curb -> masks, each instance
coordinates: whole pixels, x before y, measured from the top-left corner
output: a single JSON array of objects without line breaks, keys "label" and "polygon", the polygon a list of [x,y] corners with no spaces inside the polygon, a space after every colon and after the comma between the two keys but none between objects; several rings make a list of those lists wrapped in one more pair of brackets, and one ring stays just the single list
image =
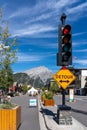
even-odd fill
[{"label": "curb", "polygon": [[47,126],[47,124],[45,118],[45,114],[43,112],[43,108],[41,102],[40,103],[41,109],[43,116],[45,125],[48,130],[53,130],[51,129]]},{"label": "curb", "polygon": [[50,130],[47,126],[43,112],[43,107],[42,109],[41,102],[39,96],[38,97],[38,109],[39,119],[40,125],[40,129],[43,130],[42,125],[42,123],[45,130]]},{"label": "curb", "polygon": [[47,130],[55,130],[53,129],[58,130],[59,129],[60,130],[64,129],[71,130],[76,130],[74,129],[79,130],[87,130],[87,127],[86,127],[74,118],[72,117],[73,124],[71,125],[73,126],[69,125],[59,125],[52,119],[51,121],[50,116],[45,115],[45,113],[43,111],[44,107],[45,108],[42,103],[39,95],[38,97],[38,101],[39,109],[42,113],[43,119],[44,119],[44,123],[46,127]]}]

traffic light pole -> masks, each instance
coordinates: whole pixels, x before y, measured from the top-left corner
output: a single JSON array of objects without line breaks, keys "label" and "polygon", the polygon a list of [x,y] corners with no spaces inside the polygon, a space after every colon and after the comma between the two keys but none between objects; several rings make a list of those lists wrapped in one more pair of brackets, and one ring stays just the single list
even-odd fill
[{"label": "traffic light pole", "polygon": [[[58,33],[59,47],[59,52],[57,54],[57,64],[58,66],[62,66],[62,71],[63,69],[67,69],[66,65],[67,66],[72,64],[72,60],[71,55],[72,57],[71,46],[72,48],[71,43],[72,43],[71,38],[71,26],[69,25],[65,25],[65,21],[67,16],[66,15],[64,12],[61,16],[60,21],[61,19],[62,24],[60,25],[59,26]],[[57,115],[58,123],[59,125],[60,117],[60,111],[65,110],[63,111],[70,110],[71,110],[71,107],[66,105],[65,102],[65,87],[64,89],[65,85],[64,83],[64,87],[62,86],[61,85],[62,91],[62,105],[58,105],[57,111]],[[67,118],[67,115],[66,116]]]},{"label": "traffic light pole", "polygon": [[[62,105],[65,106],[65,89],[62,88]],[[62,69],[66,69],[66,66],[63,66]]]},{"label": "traffic light pole", "polygon": [[[70,56],[70,55],[69,51],[72,51],[68,49],[70,49],[71,45],[70,47],[71,44],[69,44],[71,36],[70,37],[71,26],[70,25],[66,25],[65,27],[66,14],[62,13],[64,14],[62,14],[60,19],[62,23],[59,27],[59,52],[57,56],[58,61],[57,62],[58,64],[56,65],[62,66],[62,70],[65,69],[67,69],[66,65],[67,66],[71,64],[71,61],[70,63],[69,59],[66,58]],[[68,110],[72,108],[66,105],[65,104],[65,89],[62,88],[62,105],[58,105],[60,111],[61,109],[64,110]]]},{"label": "traffic light pole", "polygon": [[65,91],[66,90],[62,89],[62,105],[65,105]]},{"label": "traffic light pole", "polygon": [[[62,89],[62,105],[65,105],[65,91],[66,90]],[[66,25],[65,24],[66,15],[63,13],[61,17],[61,19],[62,25]]]}]

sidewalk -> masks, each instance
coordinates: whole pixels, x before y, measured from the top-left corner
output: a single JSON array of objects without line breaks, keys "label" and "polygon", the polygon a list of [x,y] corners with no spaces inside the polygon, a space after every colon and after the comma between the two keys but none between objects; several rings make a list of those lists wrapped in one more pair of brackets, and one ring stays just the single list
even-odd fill
[{"label": "sidewalk", "polygon": [[[38,103],[39,109],[39,113],[40,111],[43,115],[45,125],[48,130],[64,130],[62,129],[67,130],[87,130],[87,127],[86,127],[82,124],[72,117],[72,124],[70,125],[64,125],[66,124],[62,125],[63,124],[59,125],[56,120],[57,118],[57,106],[56,105],[54,106],[44,106],[41,101],[40,96],[38,100],[39,102]],[[46,130],[44,128],[41,129]]]}]

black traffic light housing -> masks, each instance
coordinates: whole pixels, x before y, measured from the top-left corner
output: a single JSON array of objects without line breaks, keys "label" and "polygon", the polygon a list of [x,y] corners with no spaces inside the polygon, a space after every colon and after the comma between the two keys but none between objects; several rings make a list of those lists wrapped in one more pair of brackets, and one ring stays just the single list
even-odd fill
[{"label": "black traffic light housing", "polygon": [[57,65],[60,66],[65,66],[72,65],[72,36],[71,25],[67,25],[69,24],[65,25],[60,25],[59,28],[58,32],[59,30],[58,34],[59,48],[58,49],[59,51],[57,55]]}]

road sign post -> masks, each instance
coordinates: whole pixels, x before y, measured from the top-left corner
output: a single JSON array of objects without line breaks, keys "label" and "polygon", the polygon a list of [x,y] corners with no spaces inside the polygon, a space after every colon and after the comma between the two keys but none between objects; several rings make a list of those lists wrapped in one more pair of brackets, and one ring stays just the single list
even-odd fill
[{"label": "road sign post", "polygon": [[72,65],[72,28],[70,24],[65,24],[66,17],[67,17],[65,13],[62,14],[60,19],[62,23],[59,25],[58,32],[58,42],[59,40],[58,46],[57,61],[57,66],[62,66],[62,69],[53,76],[53,77],[62,88],[62,104],[65,109],[65,90],[72,82],[73,81],[75,80],[75,77],[72,72],[71,72],[65,67],[71,65]]},{"label": "road sign post", "polygon": [[65,67],[62,67],[53,77],[56,82],[61,86],[62,90],[62,105],[65,105],[65,90],[75,79],[76,78],[70,70]]},{"label": "road sign post", "polygon": [[66,90],[62,89],[62,105],[65,105],[65,91]]}]

